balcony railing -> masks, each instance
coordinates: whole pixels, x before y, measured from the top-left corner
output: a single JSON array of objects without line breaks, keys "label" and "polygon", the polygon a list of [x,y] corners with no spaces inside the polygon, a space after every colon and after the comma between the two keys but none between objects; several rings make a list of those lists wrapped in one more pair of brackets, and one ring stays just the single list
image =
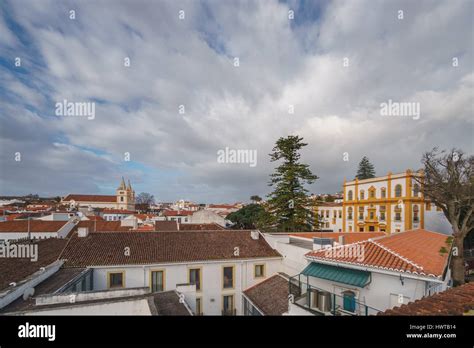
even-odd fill
[{"label": "balcony railing", "polygon": [[234,308],[235,309],[222,310],[222,316],[236,316],[236,309]]},{"label": "balcony railing", "polygon": [[292,296],[294,300],[293,304],[306,310],[316,315],[338,316],[342,316],[346,315],[351,316],[362,316],[375,315],[381,311],[362,303],[354,298],[350,298],[339,295],[308,284],[307,282],[301,281],[301,274],[299,274],[289,279],[289,292]]}]

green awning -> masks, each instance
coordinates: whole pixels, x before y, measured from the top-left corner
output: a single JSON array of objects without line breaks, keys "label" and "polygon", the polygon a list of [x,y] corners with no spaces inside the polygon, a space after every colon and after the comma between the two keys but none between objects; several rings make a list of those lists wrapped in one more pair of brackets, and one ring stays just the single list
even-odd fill
[{"label": "green awning", "polygon": [[363,288],[370,282],[371,277],[371,273],[367,271],[358,270],[318,263],[312,262],[301,272],[301,274],[346,284],[352,285]]}]

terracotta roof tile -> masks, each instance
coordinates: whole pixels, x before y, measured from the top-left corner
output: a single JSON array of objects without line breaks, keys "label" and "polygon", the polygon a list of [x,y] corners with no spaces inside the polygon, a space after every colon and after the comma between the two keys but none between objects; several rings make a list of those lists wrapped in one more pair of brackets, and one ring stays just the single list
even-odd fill
[{"label": "terracotta roof tile", "polygon": [[[30,220],[29,223],[30,232],[56,232],[68,222],[66,221],[52,221],[34,220]],[[28,232],[28,220],[17,220],[15,221],[10,221],[0,222],[0,233],[13,232]]]},{"label": "terracotta roof tile", "polygon": [[468,283],[463,285],[438,293],[392,309],[387,310],[378,314],[379,315],[458,315],[462,315],[469,311],[474,311],[474,283]]},{"label": "terracotta roof tile", "polygon": [[[421,229],[418,229],[376,238],[374,239],[318,251],[312,251],[305,255],[310,259],[333,261],[335,262],[351,264],[419,274],[428,276],[441,277],[443,274],[446,266],[449,252],[441,253],[440,250],[443,247],[450,251],[451,246],[447,244],[448,235],[442,234]],[[360,260],[359,256],[349,252],[356,243],[364,250],[363,260]]]},{"label": "terracotta roof tile", "polygon": [[[11,282],[18,282],[38,271],[41,267],[45,267],[57,260],[61,252],[66,245],[67,239],[50,238],[49,239],[37,240],[31,243],[38,245],[38,259],[36,262],[32,262],[29,258],[0,258],[0,290],[8,287]],[[26,244],[29,242],[24,242],[20,244]]]},{"label": "terracotta roof tile", "polygon": [[[79,237],[74,233],[60,258],[67,260],[66,267],[80,267],[106,265],[142,264],[173,262],[182,262],[255,258],[282,257],[279,253],[270,247],[261,236],[257,241],[251,238],[250,231],[214,231],[172,232],[129,232],[91,233],[86,237]],[[130,256],[125,255],[124,251],[126,247],[130,248]],[[239,247],[239,256],[234,255],[235,247]]]},{"label": "terracotta roof tile", "polygon": [[253,286],[244,291],[245,296],[261,311],[262,311],[264,315],[281,315],[288,311],[289,281],[281,276],[277,274]]},{"label": "terracotta roof tile", "polygon": [[97,195],[77,194],[70,194],[64,198],[63,201],[68,201],[73,200],[77,202],[105,202],[109,203],[113,202],[117,202],[117,197],[113,195]]}]

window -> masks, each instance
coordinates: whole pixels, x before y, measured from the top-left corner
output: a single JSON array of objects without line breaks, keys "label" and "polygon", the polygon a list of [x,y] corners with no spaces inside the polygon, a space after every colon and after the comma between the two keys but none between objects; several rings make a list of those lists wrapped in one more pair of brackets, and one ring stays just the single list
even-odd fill
[{"label": "window", "polygon": [[108,288],[123,288],[124,286],[124,276],[125,272],[108,272]]},{"label": "window", "polygon": [[151,292],[159,292],[164,291],[165,286],[164,285],[165,278],[164,275],[164,270],[153,270],[151,271],[150,272],[150,284]]},{"label": "window", "polygon": [[401,221],[401,212],[397,211],[395,213],[395,221]]},{"label": "window", "polygon": [[414,205],[413,208],[413,221],[415,222],[419,222],[419,210],[418,205]]},{"label": "window", "polygon": [[337,212],[335,209],[333,212],[333,218],[337,218]]},{"label": "window", "polygon": [[325,227],[328,228],[329,228],[329,222],[326,222]]},{"label": "window", "polygon": [[364,213],[364,207],[359,207],[359,220],[363,220],[364,216],[363,217]]},{"label": "window", "polygon": [[395,186],[395,197],[401,197],[402,195],[402,188],[400,184],[399,184]]},{"label": "window", "polygon": [[381,198],[386,198],[386,190],[387,189],[383,188],[381,190]]},{"label": "window", "polygon": [[124,197],[120,197],[120,201],[123,202],[124,201]]},{"label": "window", "polygon": [[360,199],[363,200],[365,199],[365,194],[364,190],[361,190],[360,193]]},{"label": "window", "polygon": [[229,266],[227,267],[223,267],[223,288],[225,289],[234,288],[234,268],[233,266]]},{"label": "window", "polygon": [[352,225],[350,225],[349,228],[349,232],[352,232]]},{"label": "window", "polygon": [[353,209],[354,208],[350,207],[348,209],[348,220],[352,220],[353,218]]},{"label": "window", "polygon": [[371,220],[375,219],[374,218],[374,212],[370,212],[369,215]]},{"label": "window", "polygon": [[348,190],[348,200],[353,200],[353,193],[351,189],[349,192]]},{"label": "window", "polygon": [[259,264],[254,266],[254,277],[256,278],[265,277],[265,265],[263,264]]},{"label": "window", "polygon": [[416,182],[413,187],[413,193],[414,197],[418,197],[420,189],[420,187]]},{"label": "window", "polygon": [[195,284],[196,286],[196,290],[199,291],[201,290],[201,269],[199,268],[195,268],[193,269],[189,269],[189,283],[191,284]]},{"label": "window", "polygon": [[200,298],[196,298],[196,307],[195,314],[198,315],[202,315],[203,311],[202,313],[202,299]]},{"label": "window", "polygon": [[234,296],[232,295],[224,295],[223,297],[222,314],[225,315],[233,315],[235,314],[234,305]]},{"label": "window", "polygon": [[329,212],[330,214],[329,210],[326,210],[326,218],[329,218]]},{"label": "window", "polygon": [[359,230],[359,232],[364,232],[364,228],[362,227],[360,227]]},{"label": "window", "polygon": [[377,189],[373,188],[369,190],[369,198],[375,198],[376,190]]},{"label": "window", "polygon": [[342,210],[339,210],[338,215],[339,218],[342,218]]}]

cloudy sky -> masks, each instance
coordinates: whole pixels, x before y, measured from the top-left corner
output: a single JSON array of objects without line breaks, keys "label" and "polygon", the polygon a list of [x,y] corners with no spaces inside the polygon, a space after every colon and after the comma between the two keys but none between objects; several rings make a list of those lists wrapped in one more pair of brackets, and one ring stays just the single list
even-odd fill
[{"label": "cloudy sky", "polygon": [[[420,167],[421,154],[435,146],[443,148],[456,147],[473,154],[473,137],[473,24],[474,2],[469,0],[431,1],[235,1],[32,1],[0,1],[0,194],[20,194],[63,195],[69,193],[113,194],[121,176],[129,177],[137,192],[148,191],[161,201],[189,199],[201,202],[223,202],[246,201],[251,194],[265,195],[269,192],[268,177],[275,165],[269,162],[269,154],[278,137],[294,134],[302,136],[307,143],[302,158],[320,178],[309,190],[316,193],[340,191],[344,178],[352,179],[362,156],[367,155],[380,175]],[[95,118],[56,116],[56,102],[95,102]],[[225,148],[257,151],[257,165],[217,162],[217,151]],[[390,101],[415,103],[420,106],[420,117],[382,116],[380,104]]]}]

